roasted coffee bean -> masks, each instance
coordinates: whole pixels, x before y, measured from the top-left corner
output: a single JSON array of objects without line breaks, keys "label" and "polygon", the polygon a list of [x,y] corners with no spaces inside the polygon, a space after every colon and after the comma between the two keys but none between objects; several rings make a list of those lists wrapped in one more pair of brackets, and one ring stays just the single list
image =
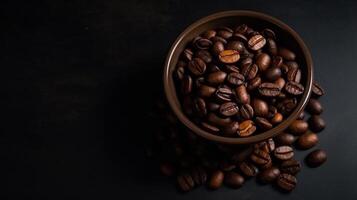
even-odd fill
[{"label": "roasted coffee bean", "polygon": [[253,109],[256,116],[263,117],[269,116],[268,115],[269,111],[269,107],[267,103],[264,101],[260,99],[256,99],[258,98],[254,99],[253,98],[252,105]]},{"label": "roasted coffee bean", "polygon": [[237,67],[234,65],[226,65],[223,67],[223,71],[226,71],[228,73],[239,73],[240,72],[238,67]]},{"label": "roasted coffee bean", "polygon": [[307,106],[307,110],[310,114],[315,115],[319,115],[323,112],[323,108],[320,102],[316,99],[311,98],[308,103]]},{"label": "roasted coffee bean", "polygon": [[279,110],[283,115],[287,115],[292,112],[295,108],[297,104],[297,100],[294,98],[291,98],[287,99],[281,100],[283,101],[277,104],[278,111]]},{"label": "roasted coffee bean", "polygon": [[207,66],[207,70],[206,68],[207,72],[209,72],[210,73],[220,71],[220,68],[216,65],[212,63],[209,63]]},{"label": "roasted coffee bean", "polygon": [[278,96],[280,94],[280,90],[279,86],[273,83],[269,83],[265,82],[267,83],[263,83],[259,86],[258,90],[259,92],[262,96],[271,97]]},{"label": "roasted coffee bean", "polygon": [[280,174],[277,180],[277,185],[282,189],[286,191],[291,191],[296,187],[297,181],[296,177],[292,175],[284,173],[282,174]]},{"label": "roasted coffee bean", "polygon": [[216,111],[220,108],[220,104],[219,104],[212,102],[208,102],[207,105],[207,109],[210,111]]},{"label": "roasted coffee bean", "polygon": [[269,38],[267,40],[267,45],[268,51],[271,55],[275,55],[274,56],[278,54],[278,48],[276,43],[273,39]]},{"label": "roasted coffee bean", "polygon": [[187,173],[184,173],[182,174],[178,176],[177,175],[177,179],[178,187],[184,192],[185,192],[189,191],[193,189],[195,185],[194,186],[194,182],[191,176]]},{"label": "roasted coffee bean", "polygon": [[293,61],[291,60],[295,60],[296,56],[294,52],[290,51],[289,49],[283,48],[279,48],[278,53],[278,54],[286,60]]},{"label": "roasted coffee bean", "polygon": [[188,68],[193,75],[198,76],[202,75],[205,71],[206,69],[206,65],[204,61],[202,59],[198,58],[195,58],[189,62],[188,67]]},{"label": "roasted coffee bean", "polygon": [[195,87],[198,88],[202,87],[201,86],[204,82],[204,77],[197,77],[194,82],[195,83]]},{"label": "roasted coffee bean", "polygon": [[264,151],[269,153],[274,151],[275,149],[275,143],[273,139],[271,138],[267,140],[259,143],[257,144],[255,144],[255,148],[258,148]]},{"label": "roasted coffee bean", "polygon": [[194,106],[196,111],[199,116],[205,116],[207,113],[206,104],[204,99],[200,98],[196,98],[194,101]]},{"label": "roasted coffee bean", "polygon": [[218,128],[217,127],[205,122],[202,122],[201,124],[202,128],[206,130],[207,131],[214,133],[217,133],[221,130]]},{"label": "roasted coffee bean", "polygon": [[241,61],[240,65],[242,66],[240,67],[243,67],[247,65],[252,65],[253,63],[253,59],[249,57],[246,58],[245,58]]},{"label": "roasted coffee bean", "polygon": [[233,122],[223,127],[223,133],[225,136],[232,137],[238,136],[239,124],[239,123],[235,121],[236,122]]},{"label": "roasted coffee bean", "polygon": [[284,63],[282,64],[281,64],[280,68],[283,74],[287,74],[289,70],[289,67]]},{"label": "roasted coffee bean", "polygon": [[264,170],[258,175],[259,181],[261,181],[263,183],[270,183],[276,180],[280,174],[280,172],[279,168],[275,167],[270,167],[272,168],[268,168]]},{"label": "roasted coffee bean", "polygon": [[296,135],[301,135],[307,131],[309,127],[307,122],[306,122],[302,120],[296,120],[292,122],[289,127],[290,132]]},{"label": "roasted coffee bean", "polygon": [[235,32],[242,34],[245,34],[248,28],[249,27],[245,24],[242,24],[238,26],[235,30]]},{"label": "roasted coffee bean", "polygon": [[293,144],[295,140],[295,136],[289,133],[282,133],[280,134],[274,138],[276,142],[280,145],[288,145],[288,146]]},{"label": "roasted coffee bean", "polygon": [[258,76],[249,81],[248,88],[248,90],[252,91],[253,90],[254,90],[259,87],[259,86],[261,83],[261,78]]},{"label": "roasted coffee bean", "polygon": [[233,33],[233,30],[227,27],[222,27],[218,29],[217,34],[219,36],[223,38],[228,39],[231,37],[232,37]]},{"label": "roasted coffee bean", "polygon": [[235,90],[235,92],[238,103],[242,104],[246,104],[249,103],[250,99],[249,93],[247,91],[245,86],[243,85],[238,86]]},{"label": "roasted coffee bean", "polygon": [[274,116],[277,112],[277,108],[275,106],[271,105],[269,105],[268,108],[268,113],[267,118],[273,118]]},{"label": "roasted coffee bean", "polygon": [[313,81],[312,88],[312,93],[314,96],[319,97],[325,94],[325,92],[323,88],[315,81]]},{"label": "roasted coffee bean", "polygon": [[[267,69],[265,73],[265,78],[269,81],[273,82],[280,78],[281,76],[281,69],[277,67],[271,67]],[[280,89],[280,84],[279,87]]]},{"label": "roasted coffee bean", "polygon": [[327,155],[325,151],[320,149],[317,149],[308,154],[306,158],[306,162],[309,167],[317,167],[323,164],[327,159]]},{"label": "roasted coffee bean", "polygon": [[254,111],[252,107],[251,108],[250,104],[243,104],[240,109],[239,112],[240,110],[240,114],[239,116],[243,119],[247,119],[245,120],[251,119],[254,115]]},{"label": "roasted coffee bean", "polygon": [[240,122],[239,131],[239,136],[244,137],[246,137],[252,135],[256,130],[256,126],[255,126],[253,121],[249,120],[246,120],[241,123]]},{"label": "roasted coffee bean", "polygon": [[258,70],[258,66],[255,64],[249,64],[251,65],[245,64],[247,65],[242,65],[244,66],[240,69],[242,70],[242,75],[248,80],[250,80],[256,77],[257,74],[259,69]]},{"label": "roasted coffee bean", "polygon": [[287,160],[291,159],[294,155],[293,149],[289,146],[281,146],[277,148],[276,148],[274,152],[274,156],[279,159],[282,160]]},{"label": "roasted coffee bean", "polygon": [[310,117],[309,120],[310,129],[315,132],[320,132],[324,129],[326,125],[324,120],[319,116],[318,115],[314,115]]},{"label": "roasted coffee bean", "polygon": [[170,163],[161,163],[160,166],[160,172],[165,176],[172,176],[175,172],[175,167]]},{"label": "roasted coffee bean", "polygon": [[221,37],[216,35],[217,36],[215,36],[210,39],[213,43],[218,42],[222,42],[224,44],[228,43],[227,42],[227,40]]},{"label": "roasted coffee bean", "polygon": [[283,120],[283,115],[280,113],[276,113],[273,118],[272,117],[270,121],[273,125],[281,123]]},{"label": "roasted coffee bean", "polygon": [[186,74],[183,78],[182,82],[181,83],[181,91],[183,95],[187,95],[187,94],[191,93],[192,89],[192,80],[191,76],[187,75]]},{"label": "roasted coffee bean", "polygon": [[289,93],[289,94],[296,95],[301,95],[304,91],[304,87],[300,84],[296,82],[290,81],[285,84],[285,91]]},{"label": "roasted coffee bean", "polygon": [[220,41],[216,41],[218,42],[215,42],[212,48],[212,50],[215,55],[219,55],[220,53],[224,51],[224,43]]},{"label": "roasted coffee bean", "polygon": [[219,111],[221,115],[228,117],[235,115],[238,113],[239,109],[236,103],[232,102],[229,102],[222,104],[220,107]]},{"label": "roasted coffee bean", "polygon": [[277,81],[276,79],[274,83],[279,86],[280,91],[281,90],[285,87],[286,81],[285,83],[285,79],[280,77],[279,79],[278,77]]},{"label": "roasted coffee bean", "polygon": [[227,77],[227,82],[234,86],[238,86],[243,84],[245,80],[244,76],[242,74],[236,73],[230,73]]},{"label": "roasted coffee bean", "polygon": [[237,32],[233,34],[233,38],[235,39],[243,42],[245,43],[249,40],[242,34]]},{"label": "roasted coffee bean", "polygon": [[196,53],[196,57],[197,57],[201,59],[206,63],[210,63],[212,61],[212,57],[210,53],[206,50],[200,50]]},{"label": "roasted coffee bean", "polygon": [[265,71],[270,66],[271,60],[270,56],[269,55],[265,53],[262,53],[258,55],[256,61],[257,66],[258,66],[260,71]]},{"label": "roasted coffee bean", "polygon": [[259,128],[261,128],[263,130],[268,130],[272,128],[273,126],[267,119],[260,117],[256,117],[255,121]]},{"label": "roasted coffee bean", "polygon": [[206,79],[207,83],[209,83],[211,85],[218,85],[224,82],[227,76],[227,74],[225,72],[221,71],[216,71],[218,72],[214,72],[209,74],[208,75]]},{"label": "roasted coffee bean", "polygon": [[299,67],[298,63],[294,61],[287,61],[285,64],[288,66],[289,70],[292,69],[298,69]]},{"label": "roasted coffee bean", "polygon": [[257,167],[253,164],[249,162],[245,161],[241,163],[240,162],[239,167],[240,171],[246,176],[248,177],[252,177],[257,175],[258,173],[259,172]]},{"label": "roasted coffee bean", "polygon": [[237,63],[240,58],[239,52],[235,50],[224,50],[219,53],[219,60],[223,63],[228,64]]},{"label": "roasted coffee bean", "polygon": [[301,79],[301,73],[300,69],[296,68],[293,68],[289,69],[286,76],[287,76],[288,81],[290,81],[294,82],[299,83]]},{"label": "roasted coffee bean", "polygon": [[244,44],[240,41],[231,41],[227,43],[226,48],[226,49],[231,50],[235,50],[239,52],[243,52],[245,49],[245,48]]},{"label": "roasted coffee bean", "polygon": [[262,48],[263,48],[266,43],[266,39],[261,35],[255,35],[251,37],[248,42],[248,47],[253,50],[256,51]]},{"label": "roasted coffee bean", "polygon": [[259,165],[263,165],[266,164],[271,161],[271,157],[270,157],[269,153],[261,149],[255,149],[251,155],[250,158],[253,162]]},{"label": "roasted coffee bean", "polygon": [[176,69],[175,78],[178,80],[183,80],[185,73],[185,68],[184,67],[180,67]]},{"label": "roasted coffee bean", "polygon": [[187,61],[191,61],[193,56],[193,53],[191,49],[185,49],[182,54],[183,55],[181,55],[183,59]]},{"label": "roasted coffee bean", "polygon": [[227,172],[224,176],[224,183],[228,186],[232,188],[239,188],[243,185],[244,181],[244,177],[239,174],[239,173],[231,171],[232,172]]},{"label": "roasted coffee bean", "polygon": [[283,63],[283,58],[280,56],[275,56],[272,60],[272,67],[280,67]]},{"label": "roasted coffee bean", "polygon": [[304,133],[306,134],[301,135],[297,141],[297,146],[301,149],[309,149],[313,147],[317,144],[319,140],[318,141],[318,136],[314,133],[310,132]]},{"label": "roasted coffee bean", "polygon": [[274,31],[270,29],[266,28],[262,31],[262,33],[266,38],[270,38],[275,39],[276,37]]},{"label": "roasted coffee bean", "polygon": [[282,173],[286,173],[294,175],[298,173],[301,169],[301,165],[299,161],[292,159],[284,161],[283,161],[280,166],[280,169]]},{"label": "roasted coffee bean", "polygon": [[213,172],[211,176],[209,181],[208,186],[211,189],[218,189],[222,184],[224,180],[224,173],[222,172],[223,171],[217,170]]},{"label": "roasted coffee bean", "polygon": [[210,39],[215,36],[216,36],[216,31],[214,30],[208,30],[206,31],[202,34],[202,36],[203,38]]},{"label": "roasted coffee bean", "polygon": [[199,37],[198,37],[194,39],[193,42],[194,46],[199,49],[209,49],[212,45],[212,41],[208,39]]},{"label": "roasted coffee bean", "polygon": [[217,115],[213,113],[209,113],[207,117],[208,122],[212,123],[213,125],[222,126],[226,126],[232,122],[231,118],[221,118],[217,116]]},{"label": "roasted coffee bean", "polygon": [[215,95],[218,100],[224,102],[230,101],[233,94],[231,89],[223,87],[219,87],[216,91]]},{"label": "roasted coffee bean", "polygon": [[207,173],[203,167],[195,167],[195,168],[191,170],[191,176],[194,181],[195,185],[198,186],[206,183],[207,179]]},{"label": "roasted coffee bean", "polygon": [[202,84],[199,88],[198,91],[199,96],[204,97],[209,97],[213,95],[216,91],[216,88],[205,85]]}]

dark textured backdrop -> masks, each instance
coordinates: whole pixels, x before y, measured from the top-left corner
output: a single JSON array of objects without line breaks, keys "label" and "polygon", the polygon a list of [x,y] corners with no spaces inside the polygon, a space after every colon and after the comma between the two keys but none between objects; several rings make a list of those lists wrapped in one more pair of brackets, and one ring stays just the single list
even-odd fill
[{"label": "dark textured backdrop", "polygon": [[[254,0],[186,1],[138,1],[99,0],[95,1],[35,1],[2,3],[1,12],[1,91],[0,154],[2,170],[0,180],[5,185],[0,192],[4,199],[66,199],[73,197],[80,199],[257,199],[333,199],[355,199],[357,195],[357,158],[357,134],[354,128],[357,122],[356,94],[357,22],[357,3],[353,1],[258,1]],[[322,101],[325,106],[324,117],[328,123],[326,130],[320,134],[320,147],[328,150],[329,160],[323,167],[315,170],[304,168],[299,177],[299,184],[292,194],[282,194],[267,186],[259,186],[252,180],[239,190],[221,189],[215,192],[199,189],[185,195],[177,193],[171,181],[160,176],[157,169],[142,155],[150,129],[149,112],[153,108],[154,99],[161,91],[161,69],[167,50],[181,30],[199,18],[212,13],[229,9],[250,9],[267,13],[280,19],[293,27],[304,39],[311,50],[315,62],[316,79],[325,87],[327,94]],[[298,154],[301,158],[307,152]]]}]

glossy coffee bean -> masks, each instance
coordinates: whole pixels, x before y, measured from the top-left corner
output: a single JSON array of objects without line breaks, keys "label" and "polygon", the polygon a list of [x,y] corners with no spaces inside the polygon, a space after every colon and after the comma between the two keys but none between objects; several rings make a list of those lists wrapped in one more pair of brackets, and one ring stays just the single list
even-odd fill
[{"label": "glossy coffee bean", "polygon": [[278,54],[286,60],[293,61],[291,60],[295,60],[296,56],[295,53],[290,50],[286,48],[279,48],[278,53]]},{"label": "glossy coffee bean", "polygon": [[297,146],[301,149],[309,149],[313,147],[317,144],[319,140],[317,135],[316,134],[311,132],[304,133],[306,134],[301,135],[297,141]]},{"label": "glossy coffee bean", "polygon": [[312,92],[313,96],[318,97],[323,96],[325,93],[324,89],[315,81],[313,81],[312,88]]},{"label": "glossy coffee bean", "polygon": [[208,39],[200,37],[196,37],[193,41],[193,45],[198,49],[205,50],[205,49],[209,49],[212,45],[212,41]]},{"label": "glossy coffee bean", "polygon": [[326,125],[324,120],[318,115],[314,115],[310,117],[309,120],[310,129],[315,132],[320,132],[324,129]]},{"label": "glossy coffee bean", "polygon": [[206,79],[207,83],[209,83],[211,85],[218,85],[224,82],[227,76],[227,74],[225,72],[221,71],[216,71],[218,72],[214,72],[209,74],[208,75]]},{"label": "glossy coffee bean", "polygon": [[229,42],[228,42],[226,46],[226,49],[229,50],[235,50],[239,52],[243,52],[245,49],[244,43],[240,41],[234,40]]},{"label": "glossy coffee bean", "polygon": [[304,90],[304,87],[300,84],[296,82],[290,81],[285,84],[285,91],[292,95],[299,95],[303,94]]},{"label": "glossy coffee bean", "polygon": [[205,100],[201,98],[197,98],[194,100],[194,104],[195,110],[199,116],[205,116],[207,114],[207,110]]},{"label": "glossy coffee bean", "polygon": [[219,111],[222,116],[224,116],[229,117],[237,114],[239,110],[239,109],[236,103],[232,102],[229,102],[222,104],[220,107]]},{"label": "glossy coffee bean", "polygon": [[301,73],[300,69],[296,68],[290,68],[288,71],[286,77],[287,75],[287,80],[290,81],[298,83],[301,81]]},{"label": "glossy coffee bean", "polygon": [[217,100],[221,102],[224,102],[231,101],[231,99],[233,95],[233,93],[231,89],[229,88],[224,87],[220,87],[216,90],[215,95]]},{"label": "glossy coffee bean", "polygon": [[245,104],[249,103],[250,99],[249,93],[247,91],[245,86],[243,85],[238,86],[235,90],[236,98],[237,98],[237,102],[241,104]]},{"label": "glossy coffee bean", "polygon": [[301,165],[299,161],[292,159],[284,161],[283,161],[280,166],[280,169],[282,173],[286,173],[294,175],[298,173],[301,169]]},{"label": "glossy coffee bean", "polygon": [[275,39],[276,37],[276,36],[273,30],[269,29],[270,28],[265,28],[262,32],[262,34],[265,36],[263,37]]},{"label": "glossy coffee bean", "polygon": [[246,121],[241,122],[239,126],[239,136],[243,137],[247,137],[253,134],[256,130],[256,126],[255,126],[253,121],[249,120],[244,120]]},{"label": "glossy coffee bean", "polygon": [[261,149],[255,149],[251,155],[250,158],[254,163],[258,165],[262,165],[266,164],[271,161],[271,157],[270,157],[269,153]]},{"label": "glossy coffee bean", "polygon": [[256,76],[256,77],[249,81],[249,83],[247,89],[251,91],[256,89],[257,88],[258,88],[262,81],[260,77],[258,76]]},{"label": "glossy coffee bean", "polygon": [[238,67],[234,65],[224,65],[223,69],[222,70],[228,73],[240,73],[240,71]]},{"label": "glossy coffee bean", "polygon": [[256,77],[257,74],[259,69],[258,70],[258,66],[256,64],[253,64],[249,65],[243,65],[242,70],[242,75],[248,80],[250,80]]},{"label": "glossy coffee bean", "polygon": [[224,176],[224,183],[228,186],[232,188],[240,188],[243,184],[245,180],[244,181],[244,177],[239,174],[239,173],[231,171],[232,172],[227,172]]},{"label": "glossy coffee bean", "polygon": [[287,160],[291,159],[294,155],[294,153],[293,149],[289,146],[281,146],[277,148],[276,148],[274,152],[274,156],[278,159],[283,160]]},{"label": "glossy coffee bean", "polygon": [[206,64],[205,63],[202,59],[198,58],[195,58],[189,62],[188,67],[188,68],[193,75],[197,76],[201,75],[205,72],[206,68]]},{"label": "glossy coffee bean", "polygon": [[208,102],[206,107],[208,107],[206,108],[210,111],[216,111],[220,108],[220,104],[219,104],[212,102]]},{"label": "glossy coffee bean", "polygon": [[181,84],[181,91],[183,95],[186,95],[191,93],[192,89],[192,80],[191,76],[187,75],[185,76],[184,76],[182,81]]},{"label": "glossy coffee bean", "polygon": [[323,112],[323,108],[320,102],[316,99],[311,98],[308,103],[307,106],[307,110],[310,114],[315,115],[319,115]]},{"label": "glossy coffee bean", "polygon": [[287,99],[283,99],[281,102],[280,101],[277,105],[278,110],[284,115],[287,115],[292,112],[295,108],[297,104],[297,99],[293,98],[285,98]]},{"label": "glossy coffee bean", "polygon": [[215,36],[216,36],[216,31],[214,30],[208,30],[206,31],[202,34],[202,36],[203,38],[210,39]]},{"label": "glossy coffee bean", "polygon": [[252,119],[252,118],[254,115],[254,111],[251,105],[249,104],[243,104],[240,109],[239,116],[243,119]]},{"label": "glossy coffee bean", "polygon": [[297,181],[296,177],[292,175],[284,173],[280,174],[277,180],[277,185],[282,189],[286,191],[291,191],[296,187]]},{"label": "glossy coffee bean", "polygon": [[272,168],[268,168],[264,170],[260,173],[258,177],[260,182],[265,183],[270,183],[276,180],[280,174],[280,172],[279,168],[275,167],[270,167]]},{"label": "glossy coffee bean", "polygon": [[[271,67],[267,69],[265,73],[265,77],[268,81],[273,82],[280,78],[282,73],[281,74],[281,69],[277,67]],[[279,88],[281,89],[280,86]]]},{"label": "glossy coffee bean", "polygon": [[327,155],[325,151],[320,149],[317,149],[308,154],[306,158],[306,162],[309,167],[317,167],[323,164],[327,159]]},{"label": "glossy coffee bean", "polygon": [[223,131],[223,132],[225,136],[234,137],[238,135],[239,125],[239,123],[235,121],[236,122],[233,122],[228,125],[224,126]]},{"label": "glossy coffee bean", "polygon": [[193,51],[190,49],[185,49],[181,55],[182,59],[184,59],[186,61],[191,61],[193,57]]},{"label": "glossy coffee bean", "polygon": [[262,53],[257,56],[256,63],[260,71],[263,71],[267,70],[270,65],[271,61],[271,57],[267,54],[266,53]]},{"label": "glossy coffee bean", "polygon": [[218,29],[217,34],[219,36],[223,38],[228,39],[231,37],[232,37],[233,33],[233,30],[227,27],[222,27]]},{"label": "glossy coffee bean", "polygon": [[276,79],[274,83],[279,86],[279,89],[282,90],[285,86],[286,82],[284,78],[278,78],[277,81]]},{"label": "glossy coffee bean", "polygon": [[235,50],[225,50],[219,53],[219,60],[223,63],[228,64],[237,63],[240,58],[239,52]]},{"label": "glossy coffee bean", "polygon": [[267,119],[260,117],[256,117],[255,120],[256,123],[259,128],[264,131],[271,129],[273,126]]},{"label": "glossy coffee bean", "polygon": [[254,144],[255,148],[258,148],[268,153],[270,153],[274,151],[275,149],[275,143],[273,139],[271,138],[267,140],[266,140],[255,145]]},{"label": "glossy coffee bean", "polygon": [[284,118],[282,114],[280,113],[276,113],[270,121],[273,125],[278,124],[282,122]]},{"label": "glossy coffee bean", "polygon": [[194,182],[191,176],[187,173],[184,173],[182,174],[178,176],[177,175],[177,179],[178,187],[184,192],[185,192],[189,191],[193,189],[195,185],[194,186]]},{"label": "glossy coffee bean", "polygon": [[258,90],[259,92],[262,96],[271,97],[278,96],[280,94],[280,90],[279,86],[273,83],[271,83],[265,82],[267,83],[263,83],[259,86]]},{"label": "glossy coffee bean", "polygon": [[241,163],[240,162],[239,167],[240,171],[246,176],[248,177],[252,177],[257,175],[258,173],[259,172],[257,167],[253,164],[249,162],[246,161]]},{"label": "glossy coffee bean", "polygon": [[280,134],[274,138],[276,142],[280,145],[288,145],[288,146],[292,145],[295,141],[295,136],[289,133],[283,133],[281,134]]},{"label": "glossy coffee bean", "polygon": [[206,50],[200,50],[196,53],[196,57],[200,58],[201,59],[206,63],[210,63],[212,60],[212,55]]},{"label": "glossy coffee bean", "polygon": [[260,117],[264,117],[268,116],[269,110],[268,104],[264,101],[260,99],[256,99],[258,98],[254,99],[253,98],[252,105],[255,115]]},{"label": "glossy coffee bean", "polygon": [[213,172],[211,176],[209,181],[208,186],[211,189],[215,189],[213,190],[220,188],[224,180],[224,173],[222,171],[218,170],[217,170]]},{"label": "glossy coffee bean", "polygon": [[308,123],[302,120],[295,120],[289,127],[289,131],[294,134],[297,135],[301,135],[307,131],[309,127],[308,128]]},{"label": "glossy coffee bean", "polygon": [[224,43],[220,41],[216,41],[218,42],[215,42],[212,48],[212,50],[215,55],[219,55],[220,53],[224,51]]},{"label": "glossy coffee bean", "polygon": [[235,30],[235,32],[242,34],[245,34],[248,28],[249,27],[245,24],[242,24],[238,26]]},{"label": "glossy coffee bean", "polygon": [[236,73],[230,73],[227,78],[227,82],[233,86],[238,86],[243,84],[245,80],[244,76],[242,74]]},{"label": "glossy coffee bean", "polygon": [[275,56],[274,58],[273,56],[272,63],[272,67],[276,67],[280,68],[283,63],[283,58],[280,56]]},{"label": "glossy coffee bean", "polygon": [[249,39],[248,43],[248,47],[252,50],[256,51],[262,48],[263,48],[266,43],[266,39],[261,35],[255,35]]},{"label": "glossy coffee bean", "polygon": [[278,47],[275,41],[276,40],[274,40],[270,38],[267,39],[267,45],[268,51],[271,55],[275,55],[274,56],[278,54]]}]

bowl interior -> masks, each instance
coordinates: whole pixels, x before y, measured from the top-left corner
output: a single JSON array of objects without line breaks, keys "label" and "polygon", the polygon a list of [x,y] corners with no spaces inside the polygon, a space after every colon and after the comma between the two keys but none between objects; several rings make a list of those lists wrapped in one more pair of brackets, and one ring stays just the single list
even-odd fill
[{"label": "bowl interior", "polygon": [[[177,39],[170,50],[165,64],[164,81],[165,92],[170,105],[174,112],[181,122],[197,134],[207,139],[219,142],[233,144],[244,144],[261,141],[267,139],[276,135],[288,127],[288,126],[298,115],[304,108],[307,102],[311,92],[312,76],[312,60],[308,49],[302,40],[295,31],[282,22],[270,16],[260,13],[249,11],[227,11],[225,12],[217,13],[201,19],[187,28]],[[173,78],[174,71],[181,52],[184,50],[185,46],[197,36],[206,30],[226,26],[233,28],[242,23],[246,24],[254,29],[259,31],[268,28],[272,29],[276,34],[278,44],[288,48],[295,52],[297,61],[300,67],[302,74],[301,82],[305,87],[305,91],[292,114],[281,123],[279,125],[268,131],[244,138],[231,138],[212,134],[202,129],[189,120],[189,118],[182,112],[181,105],[177,96],[175,84]]]}]

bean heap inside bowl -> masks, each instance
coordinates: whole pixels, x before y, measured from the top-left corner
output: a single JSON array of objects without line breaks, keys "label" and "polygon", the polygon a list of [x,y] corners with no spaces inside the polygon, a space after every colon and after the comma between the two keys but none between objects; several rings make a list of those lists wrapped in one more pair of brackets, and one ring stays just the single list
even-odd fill
[{"label": "bean heap inside bowl", "polygon": [[245,24],[241,24],[236,27],[222,27],[212,30],[207,30],[192,40],[181,53],[174,72],[176,86],[184,113],[195,123],[203,129],[211,133],[228,137],[246,137],[264,132],[276,126],[289,116],[296,106],[301,96],[304,92],[304,86],[300,83],[302,75],[299,65],[295,60],[296,54],[279,41],[279,35],[275,34],[273,30],[266,28],[262,30],[255,30]]}]

